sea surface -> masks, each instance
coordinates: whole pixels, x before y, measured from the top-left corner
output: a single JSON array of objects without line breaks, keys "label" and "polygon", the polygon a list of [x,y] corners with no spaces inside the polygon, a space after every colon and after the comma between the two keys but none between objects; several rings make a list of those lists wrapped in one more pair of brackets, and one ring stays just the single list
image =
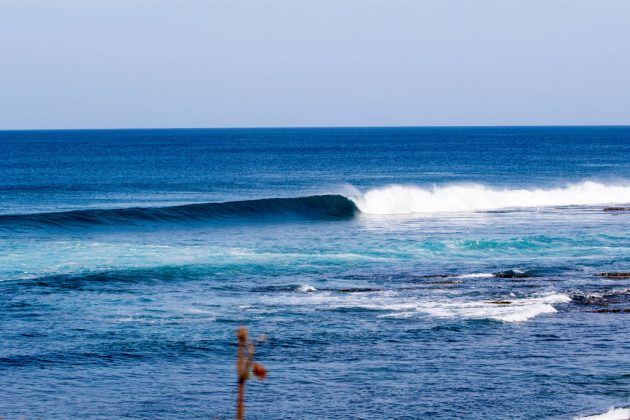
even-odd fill
[{"label": "sea surface", "polygon": [[630,206],[630,127],[386,128],[0,131],[0,418],[233,419],[236,396],[236,329],[245,324],[253,336],[267,336],[256,348],[256,358],[270,370],[265,382],[252,380],[247,386],[247,419],[458,419],[570,419],[630,407],[630,278],[601,273],[630,272],[630,212],[606,208]]}]

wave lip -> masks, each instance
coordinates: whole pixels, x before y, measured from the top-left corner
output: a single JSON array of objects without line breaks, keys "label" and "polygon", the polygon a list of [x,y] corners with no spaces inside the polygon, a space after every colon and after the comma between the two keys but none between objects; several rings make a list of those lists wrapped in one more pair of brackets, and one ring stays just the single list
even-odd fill
[{"label": "wave lip", "polygon": [[386,215],[422,213],[438,213],[488,211],[515,208],[536,208],[560,206],[599,205],[614,205],[630,203],[630,183],[623,185],[608,185],[596,182],[587,181],[581,183],[568,185],[564,188],[544,189],[498,189],[479,184],[451,185],[429,188],[414,186],[392,185],[370,190],[362,195],[352,198],[357,207],[362,213]]},{"label": "wave lip", "polygon": [[102,226],[133,225],[151,222],[181,222],[239,219],[294,218],[322,220],[352,218],[357,211],[355,204],[346,197],[339,195],[319,195],[313,196],[290,198],[276,198],[214,203],[204,203],[165,207],[160,207],[109,209],[94,209],[47,213],[8,215],[0,215],[0,226],[41,227],[64,227],[98,225]]}]

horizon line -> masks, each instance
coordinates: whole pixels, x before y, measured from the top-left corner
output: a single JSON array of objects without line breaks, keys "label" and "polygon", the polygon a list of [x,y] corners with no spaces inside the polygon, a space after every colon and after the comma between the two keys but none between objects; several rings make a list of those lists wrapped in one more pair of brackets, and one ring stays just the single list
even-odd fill
[{"label": "horizon line", "polygon": [[134,130],[140,131],[159,130],[278,130],[285,129],[289,130],[306,129],[357,129],[406,128],[572,128],[570,127],[581,128],[630,127],[630,123],[628,124],[529,124],[524,125],[520,124],[509,124],[487,125],[483,124],[475,125],[385,125],[363,126],[359,125],[355,126],[318,126],[242,126],[244,127],[232,126],[202,127],[127,127],[105,128],[31,128],[0,129],[0,132],[22,132],[45,131],[111,131]]}]

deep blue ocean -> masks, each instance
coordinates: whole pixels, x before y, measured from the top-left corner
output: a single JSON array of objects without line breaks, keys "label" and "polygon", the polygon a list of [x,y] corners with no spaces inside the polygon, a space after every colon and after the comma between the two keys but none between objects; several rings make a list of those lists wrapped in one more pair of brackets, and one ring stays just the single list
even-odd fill
[{"label": "deep blue ocean", "polygon": [[247,390],[247,419],[455,419],[570,419],[630,406],[630,277],[602,274],[630,272],[630,212],[609,208],[630,206],[630,127],[384,128],[0,131],[0,418],[230,419],[236,414],[236,329],[243,325],[268,339],[257,347],[256,357],[270,370],[266,381],[250,381]]}]

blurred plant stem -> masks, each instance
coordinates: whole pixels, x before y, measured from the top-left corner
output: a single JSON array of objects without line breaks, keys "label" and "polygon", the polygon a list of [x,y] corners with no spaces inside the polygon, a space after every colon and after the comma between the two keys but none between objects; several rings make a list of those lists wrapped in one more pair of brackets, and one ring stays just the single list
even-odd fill
[{"label": "blurred plant stem", "polygon": [[[245,411],[245,388],[247,380],[250,379],[252,372],[259,380],[265,380],[267,373],[266,368],[261,364],[254,362],[255,344],[248,339],[248,331],[246,327],[240,327],[237,332],[239,345],[237,361],[238,385],[237,410],[237,420],[243,420]],[[256,341],[263,341],[265,338],[260,338]]]}]

